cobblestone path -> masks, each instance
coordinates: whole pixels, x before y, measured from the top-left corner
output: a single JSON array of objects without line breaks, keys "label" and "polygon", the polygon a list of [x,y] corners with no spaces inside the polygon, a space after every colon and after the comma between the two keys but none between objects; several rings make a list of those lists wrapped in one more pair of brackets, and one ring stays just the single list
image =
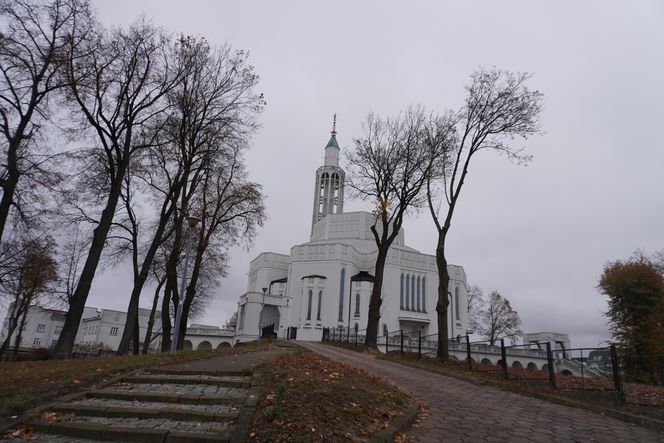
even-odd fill
[{"label": "cobblestone path", "polygon": [[98,441],[155,442],[206,442],[243,441],[260,391],[260,374],[254,373],[253,367],[288,351],[283,349],[269,350],[230,355],[156,369],[148,369],[126,376],[98,389],[88,391],[68,401],[52,405],[37,416],[26,418],[24,422],[36,430],[35,442],[59,442],[85,443]]},{"label": "cobblestone path", "polygon": [[429,415],[418,428],[414,428],[408,433],[409,437],[422,442],[630,442],[664,442],[664,435],[652,430],[584,410],[560,405],[483,386],[479,386],[456,379],[383,360],[379,360],[370,355],[319,343],[300,343],[307,348],[331,359],[370,371],[393,382],[403,389],[411,391],[430,405]]}]

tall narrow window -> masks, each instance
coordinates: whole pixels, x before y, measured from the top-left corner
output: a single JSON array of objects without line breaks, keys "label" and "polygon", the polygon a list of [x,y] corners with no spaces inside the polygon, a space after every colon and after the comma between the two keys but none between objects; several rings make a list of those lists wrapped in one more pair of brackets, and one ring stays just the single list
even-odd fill
[{"label": "tall narrow window", "polygon": [[422,306],[423,312],[427,312],[426,307],[426,277],[423,277],[422,280]]},{"label": "tall narrow window", "polygon": [[403,308],[403,271],[401,274],[401,280],[399,286],[399,306],[402,310]]},{"label": "tall narrow window", "polygon": [[416,279],[414,275],[411,275],[411,308],[412,310],[416,310],[415,300],[416,296]]},{"label": "tall narrow window", "polygon": [[343,321],[343,306],[344,302],[345,284],[345,268],[341,269],[340,281],[339,302],[338,321]]},{"label": "tall narrow window", "polygon": [[360,294],[358,293],[356,293],[355,310],[354,316],[357,317],[361,316],[360,315]]},{"label": "tall narrow window", "polygon": [[457,286],[455,289],[454,304],[455,302],[455,318],[456,320],[460,320],[459,298],[459,289]]},{"label": "tall narrow window", "polygon": [[320,321],[321,319],[321,314],[322,296],[322,290],[320,290],[318,296],[317,316],[317,320]]},{"label": "tall narrow window", "polygon": [[311,320],[312,301],[313,293],[312,295],[312,290],[309,290],[308,293],[308,303],[307,316],[306,320]]},{"label": "tall narrow window", "polygon": [[405,309],[408,310],[410,309],[410,279],[408,274],[406,274],[405,277]]},{"label": "tall narrow window", "polygon": [[421,312],[421,289],[420,284],[421,286],[421,279],[419,275],[417,278],[417,286],[416,284],[417,290],[417,311],[420,312]]}]

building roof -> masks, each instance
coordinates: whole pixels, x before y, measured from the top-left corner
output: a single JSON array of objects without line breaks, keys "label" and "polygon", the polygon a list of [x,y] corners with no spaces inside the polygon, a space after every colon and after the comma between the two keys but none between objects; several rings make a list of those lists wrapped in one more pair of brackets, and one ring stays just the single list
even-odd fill
[{"label": "building roof", "polygon": [[367,272],[365,271],[361,271],[358,273],[351,277],[351,281],[366,281],[373,282],[375,281],[375,277]]},{"label": "building roof", "polygon": [[310,278],[314,278],[327,279],[327,277],[325,276],[314,274],[310,275],[304,276],[300,279]]},{"label": "building roof", "polygon": [[337,142],[335,133],[333,133],[331,137],[326,146],[326,148],[330,147],[339,148],[338,142]]}]

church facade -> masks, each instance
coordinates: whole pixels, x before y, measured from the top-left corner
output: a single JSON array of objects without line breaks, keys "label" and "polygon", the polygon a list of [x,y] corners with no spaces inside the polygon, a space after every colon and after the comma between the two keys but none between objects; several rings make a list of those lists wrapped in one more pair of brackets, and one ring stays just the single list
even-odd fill
[{"label": "church facade", "polygon": [[[325,162],[316,172],[310,241],[291,247],[289,255],[270,252],[260,253],[250,264],[246,293],[239,298],[235,343],[255,340],[262,336],[271,336],[321,341],[324,327],[339,331],[363,334],[367,324],[369,300],[373,286],[373,276],[377,250],[371,229],[376,217],[370,212],[343,212],[345,173],[339,165],[339,148],[335,124],[325,150]],[[408,334],[430,335],[437,332],[437,315],[435,310],[438,282],[435,257],[405,246],[403,229],[390,249],[386,265],[383,285],[379,336],[400,330]],[[460,266],[450,265],[448,322],[450,338],[465,335],[468,328],[467,307],[467,284],[464,269]]]}]

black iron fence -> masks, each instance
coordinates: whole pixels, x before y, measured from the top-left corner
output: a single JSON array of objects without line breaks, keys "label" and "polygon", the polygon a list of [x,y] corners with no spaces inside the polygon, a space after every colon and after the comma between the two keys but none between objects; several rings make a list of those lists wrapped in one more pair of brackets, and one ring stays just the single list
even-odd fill
[{"label": "black iron fence", "polygon": [[[549,343],[543,348],[534,348],[530,345],[506,345],[504,340],[486,341],[472,341],[466,336],[449,339],[446,345],[449,355],[449,364],[455,364],[469,371],[489,373],[508,380],[544,382],[560,390],[604,390],[617,391],[624,399],[623,375],[624,365],[620,362],[615,346],[596,348],[552,349]],[[377,345],[379,350],[388,354],[408,355],[418,359],[426,358],[431,359],[436,358],[439,345],[437,334],[422,335],[420,331],[386,331],[377,337]],[[350,347],[364,349],[366,341],[366,330],[340,328],[324,328],[322,340],[343,343]]]}]

